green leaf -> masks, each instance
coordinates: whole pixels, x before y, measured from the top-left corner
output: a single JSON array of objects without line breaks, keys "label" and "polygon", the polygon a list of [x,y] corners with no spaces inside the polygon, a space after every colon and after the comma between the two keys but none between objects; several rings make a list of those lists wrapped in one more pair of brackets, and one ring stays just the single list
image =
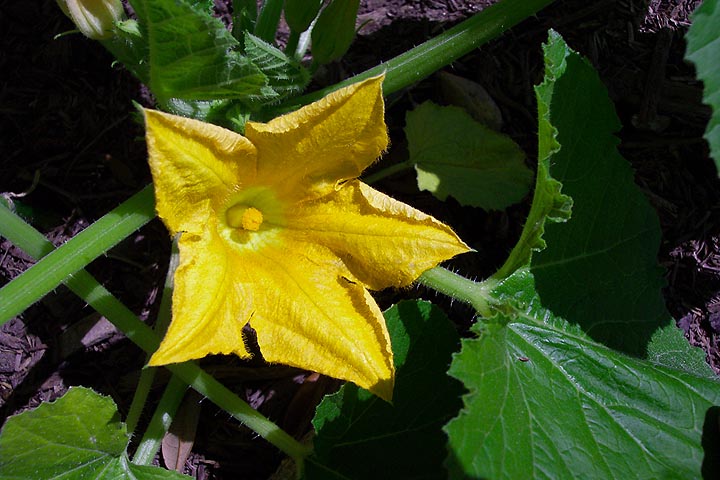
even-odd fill
[{"label": "green leaf", "polygon": [[546,222],[555,223],[565,222],[571,215],[573,199],[561,192],[562,184],[550,174],[551,158],[561,147],[556,138],[557,132],[550,119],[550,104],[556,79],[563,75],[566,67],[565,59],[570,50],[561,42],[549,42],[544,48],[544,57],[546,69],[544,81],[535,87],[538,111],[538,162],[535,187],[532,205],[519,240],[503,265],[493,277],[495,279],[503,279],[530,262],[533,252],[541,251],[546,245],[543,235],[546,227]]},{"label": "green leaf", "polygon": [[[562,183],[562,191],[573,199],[573,216],[565,223],[546,224],[544,237],[548,247],[532,256],[531,268],[536,280],[536,288],[544,306],[555,314],[576,323],[596,341],[629,354],[643,358],[647,355],[650,341],[657,330],[675,324],[666,309],[661,290],[664,285],[663,270],[656,264],[661,234],[655,211],[635,184],[630,164],[617,153],[618,139],[612,134],[621,127],[606,90],[592,66],[582,57],[568,48],[557,33],[551,32],[546,51],[550,73],[544,89],[538,89],[538,102],[547,102],[551,123],[557,130],[557,140],[562,147],[550,156],[551,176]],[[687,346],[686,353],[697,357],[700,352]]]},{"label": "green leaf", "polygon": [[245,32],[252,31],[254,30],[258,14],[257,4],[256,0],[232,0],[232,31],[233,37],[239,40],[244,37]]},{"label": "green leaf", "polygon": [[[447,460],[451,478],[534,479],[581,478],[618,479],[699,478],[704,455],[714,455],[712,451],[702,452],[701,439],[711,433],[703,430],[704,422],[713,416],[712,408],[720,402],[720,386],[717,382],[628,357],[592,341],[576,328],[545,309],[534,291],[533,276],[527,269],[522,269],[500,283],[494,294],[501,298],[513,298],[519,310],[510,316],[500,315],[487,325],[477,324],[475,328],[480,338],[464,341],[461,351],[454,359],[450,374],[463,381],[470,393],[463,398],[465,406],[461,414],[447,425],[450,454]],[[718,429],[709,421],[707,428]]]},{"label": "green leaf", "polygon": [[264,0],[257,18],[254,32],[256,36],[265,41],[270,43],[274,42],[283,7],[284,0]]},{"label": "green leaf", "polygon": [[309,72],[298,63],[292,60],[280,50],[247,32],[244,40],[246,56],[264,73],[272,90],[259,100],[279,100],[291,95],[302,92],[310,80]]},{"label": "green leaf", "polygon": [[236,51],[239,44],[218,18],[213,18],[203,6],[196,6],[185,0],[133,0],[132,4],[147,35],[149,47],[150,75],[150,88],[164,106],[172,97],[188,100],[246,99],[251,96],[262,96],[267,84],[267,78],[250,60]]},{"label": "green leaf", "polygon": [[692,17],[692,24],[687,34],[687,48],[685,58],[695,64],[698,78],[704,82],[704,102],[712,108],[713,112],[704,136],[710,147],[710,153],[713,158],[720,173],[720,28],[720,9],[718,0],[704,0],[694,13]]},{"label": "green leaf", "polygon": [[331,0],[330,4],[324,8],[318,17],[311,33],[312,45],[311,49],[314,62],[318,64],[326,64],[343,56],[349,48],[355,36],[355,26],[360,0]]},{"label": "green leaf", "polygon": [[440,427],[459,410],[462,387],[446,374],[451,355],[458,348],[458,335],[453,326],[438,308],[429,303],[417,301],[405,301],[389,309],[385,315],[392,343],[397,376],[392,405],[351,384],[345,384],[337,394],[326,397],[318,408],[313,423],[318,434],[314,440],[315,453],[306,460],[306,479],[359,479],[378,478],[378,472],[382,472],[382,478],[405,479],[437,479],[445,476],[442,464],[445,454],[446,438]]},{"label": "green leaf", "polygon": [[[526,265],[508,276],[499,277],[491,295],[497,316],[473,327],[479,338],[465,341],[449,372],[469,388],[462,414],[447,425],[450,453],[447,462],[452,478],[699,478],[703,461],[716,447],[706,441],[717,433],[715,404],[720,400],[720,384],[713,379],[699,349],[691,348],[667,313],[661,297],[662,275],[655,258],[659,240],[658,222],[644,197],[633,183],[632,171],[616,150],[617,141],[611,133],[619,126],[607,94],[591,66],[565,44],[559,35],[552,31],[545,49],[546,79],[537,89],[540,125],[540,159],[546,158],[542,184],[553,188],[537,188],[527,231],[548,243],[544,250],[532,253],[542,243],[529,241],[515,250],[526,255]],[[552,212],[550,199],[560,199],[559,187],[573,198],[573,215],[566,223],[548,222],[538,211]],[[594,341],[598,339],[645,359],[631,358]]]},{"label": "green leaf", "polygon": [[450,195],[457,199],[461,204],[500,210],[521,200],[528,192],[533,173],[525,166],[523,152],[512,139],[477,122],[461,108],[450,106],[445,107],[426,102],[407,114],[406,133],[411,163],[415,164],[419,189],[429,191],[442,201]]},{"label": "green leaf", "polygon": [[284,16],[288,25],[293,32],[301,33],[308,29],[311,23],[317,16],[322,4],[322,0],[286,0],[284,7]]},{"label": "green leaf", "polygon": [[137,466],[129,462],[125,453],[129,437],[111,398],[99,395],[89,389],[73,386],[64,396],[52,403],[43,403],[39,407],[8,419],[0,435],[0,479],[35,480],[51,479],[55,480],[87,478],[98,479],[156,480],[185,479],[189,478],[177,473],[154,467]]}]

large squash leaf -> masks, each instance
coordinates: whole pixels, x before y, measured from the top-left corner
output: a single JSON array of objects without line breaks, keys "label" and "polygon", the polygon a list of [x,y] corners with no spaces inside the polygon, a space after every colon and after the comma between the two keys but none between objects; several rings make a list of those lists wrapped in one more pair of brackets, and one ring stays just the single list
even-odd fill
[{"label": "large squash leaf", "polygon": [[[607,95],[591,66],[563,42],[553,31],[545,48],[546,80],[536,88],[540,121],[540,165],[533,206],[520,242],[494,280],[498,282],[492,294],[498,315],[474,327],[479,338],[465,341],[461,353],[455,357],[451,371],[470,391],[461,415],[448,424],[450,478],[698,478],[705,453],[701,441],[707,428],[715,430],[712,407],[720,401],[720,385],[713,379],[700,351],[689,346],[664,308],[660,292],[662,277],[655,258],[659,240],[658,225],[651,208],[632,182],[632,171],[616,150],[617,141],[611,134],[619,126]],[[568,193],[572,198],[572,218],[552,213],[566,211]],[[611,346],[637,357],[632,358],[607,347]]]}]

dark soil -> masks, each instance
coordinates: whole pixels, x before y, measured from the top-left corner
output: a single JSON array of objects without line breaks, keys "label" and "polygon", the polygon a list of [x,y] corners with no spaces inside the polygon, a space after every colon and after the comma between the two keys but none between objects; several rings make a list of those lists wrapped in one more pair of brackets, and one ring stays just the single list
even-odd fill
[{"label": "dark soil", "polygon": [[[695,79],[693,68],[683,61],[684,35],[697,0],[600,1],[558,0],[548,9],[444,70],[482,84],[499,106],[505,130],[533,157],[536,117],[532,87],[543,76],[540,49],[550,27],[559,31],[573,48],[590,57],[608,88],[625,127],[620,133],[622,154],[633,163],[638,183],[659,213],[664,236],[658,261],[667,268],[666,304],[692,343],[704,349],[713,368],[720,373],[720,202],[717,175],[702,136],[710,111],[701,102],[701,84]],[[0,2],[1,72],[0,148],[4,154],[0,168],[0,190],[32,224],[59,245],[150,182],[142,131],[133,118],[132,100],[143,100],[141,85],[117,66],[101,46],[76,34],[53,39],[72,27],[53,1]],[[0,419],[61,396],[70,385],[86,385],[112,397],[126,415],[145,355],[63,286],[0,329]],[[359,72],[408,49],[494,2],[462,0],[370,0],[362,2],[360,36],[345,59],[324,69],[316,81],[328,83]],[[297,436],[307,433],[314,406],[322,394],[337,387],[336,382],[292,369],[227,358],[208,358],[204,363],[222,382]],[[208,402],[202,402],[200,412],[187,414],[200,419],[193,451],[183,470],[197,479],[266,478],[277,468],[282,455]],[[411,174],[386,178],[378,187],[446,220],[480,253],[455,266],[467,275],[481,277],[491,274],[501,263],[520,233],[528,203],[493,213],[438,202],[416,190]],[[169,239],[161,223],[153,221],[87,269],[143,319],[154,320],[167,266]],[[402,128],[406,109],[427,99],[445,103],[436,75],[395,97],[387,113],[393,145],[388,161],[404,156]],[[30,267],[33,261],[6,240],[0,238],[0,286]],[[383,292],[378,297],[383,307],[403,296],[421,296],[442,302],[432,293],[417,289],[405,292]],[[447,304],[452,317],[461,326],[470,322],[472,312],[461,306]],[[162,393],[163,377],[152,392],[153,399]],[[227,12],[227,2],[220,3],[219,12]]]}]

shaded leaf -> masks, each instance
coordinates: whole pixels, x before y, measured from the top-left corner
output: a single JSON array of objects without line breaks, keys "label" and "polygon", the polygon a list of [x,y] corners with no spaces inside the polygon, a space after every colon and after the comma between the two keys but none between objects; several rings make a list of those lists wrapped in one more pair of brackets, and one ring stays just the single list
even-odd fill
[{"label": "shaded leaf", "polygon": [[8,419],[0,435],[0,479],[34,480],[91,478],[100,480],[119,479],[136,480],[187,479],[188,477],[159,468],[139,466],[129,463],[125,451],[129,438],[112,399],[97,394],[89,389],[74,386],[62,397],[53,403],[43,403],[39,407]]},{"label": "shaded leaf", "polygon": [[698,78],[704,82],[704,102],[712,108],[713,112],[704,136],[710,147],[711,154],[720,173],[720,28],[720,3],[716,0],[704,0],[694,13],[692,17],[692,24],[687,34],[687,48],[685,58],[695,64]]},{"label": "shaded leaf", "polygon": [[308,29],[311,23],[317,16],[322,4],[322,0],[286,0],[284,6],[284,16],[287,23],[291,30],[299,34]]},{"label": "shaded leaf", "polygon": [[524,165],[524,154],[512,139],[478,123],[460,108],[452,106],[442,107],[427,101],[413,111],[407,113],[406,132],[411,163],[415,164],[419,189],[429,191],[443,201],[450,195],[464,205],[470,205],[488,209],[503,209],[520,200],[527,194],[532,178],[532,172]]},{"label": "shaded leaf", "polygon": [[405,301],[389,309],[385,314],[393,348],[397,374],[392,406],[353,384],[345,384],[338,393],[326,397],[318,408],[313,422],[317,435],[314,441],[315,452],[306,462],[306,479],[358,479],[377,478],[378,472],[382,472],[382,478],[405,479],[435,479],[444,477],[443,463],[446,438],[440,427],[459,410],[462,387],[446,375],[452,352],[458,348],[458,334],[443,312],[431,304],[418,301]]},{"label": "shaded leaf", "polygon": [[443,99],[450,104],[463,108],[473,119],[490,128],[497,131],[501,130],[503,123],[502,112],[488,92],[478,83],[468,79],[443,71],[438,73]]},{"label": "shaded leaf", "polygon": [[[545,55],[557,55],[560,47],[565,50],[563,62],[548,62],[549,70],[555,70],[538,90],[538,101],[548,101],[551,124],[557,129],[557,139],[562,147],[551,156],[551,176],[562,183],[562,191],[573,199],[573,216],[565,223],[548,223],[544,236],[548,247],[532,256],[531,268],[536,280],[536,287],[544,306],[555,314],[577,324],[596,341],[629,354],[645,358],[650,348],[649,343],[658,330],[667,327],[675,328],[675,337],[684,338],[666,309],[661,290],[665,284],[662,271],[657,262],[660,239],[660,228],[656,213],[634,182],[634,176],[629,164],[617,151],[618,139],[612,134],[621,127],[606,90],[592,66],[579,55],[568,48],[557,33],[551,32]],[[692,348],[685,342],[685,356],[694,358],[695,374],[707,375],[709,370],[699,349]]]}]

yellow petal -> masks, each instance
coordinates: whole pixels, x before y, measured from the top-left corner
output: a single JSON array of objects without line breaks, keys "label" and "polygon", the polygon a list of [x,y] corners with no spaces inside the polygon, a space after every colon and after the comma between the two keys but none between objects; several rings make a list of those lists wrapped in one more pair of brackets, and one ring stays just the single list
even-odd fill
[{"label": "yellow petal", "polygon": [[265,124],[250,122],[246,124],[245,135],[258,148],[258,183],[276,186],[281,198],[297,200],[329,193],[339,181],[355,178],[387,148],[388,140],[384,119],[384,107],[381,88],[383,77],[379,76],[357,83],[333,92],[321,100],[292,113],[277,118]]},{"label": "yellow petal", "polygon": [[277,362],[319,372],[333,377],[350,381],[389,401],[392,396],[394,369],[389,337],[383,316],[373,299],[363,287],[335,274],[342,269],[342,264],[331,252],[320,246],[297,244],[288,244],[285,249],[265,248],[253,258],[255,312],[250,324],[255,329],[262,354],[269,362]]},{"label": "yellow petal", "polygon": [[144,110],[145,114],[149,160],[154,183],[157,209],[158,213],[173,234],[181,231],[200,234],[208,220],[202,215],[208,203],[215,210],[239,186],[253,181],[256,173],[256,154],[254,146],[241,135],[214,125],[153,110]]},{"label": "yellow petal", "polygon": [[423,272],[456,255],[470,251],[469,247],[448,227],[435,219],[358,181],[348,181],[338,191],[314,201],[297,205],[287,219],[287,229],[294,240],[324,245],[337,254],[347,266],[354,277],[374,291],[393,286],[405,286],[416,280]]},{"label": "yellow petal", "polygon": [[209,354],[234,353],[242,357],[250,356],[243,342],[242,330],[251,315],[252,299],[249,294],[249,289],[239,281],[244,276],[242,262],[228,253],[224,242],[217,234],[213,225],[209,225],[202,236],[184,233],[179,240],[180,264],[176,271],[172,310],[172,322],[159,348],[151,358],[149,365],[154,366],[200,358]]}]

